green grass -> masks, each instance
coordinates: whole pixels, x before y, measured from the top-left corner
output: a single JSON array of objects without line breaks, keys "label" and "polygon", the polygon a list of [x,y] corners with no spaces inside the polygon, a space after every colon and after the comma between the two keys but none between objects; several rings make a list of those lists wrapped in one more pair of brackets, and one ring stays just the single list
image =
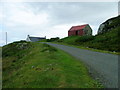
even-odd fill
[{"label": "green grass", "polygon": [[[18,43],[14,43],[3,47],[3,52],[5,52],[4,50],[8,49],[9,53],[6,52],[4,56],[3,57],[3,88],[101,88],[103,87],[98,81],[94,80],[90,76],[86,67],[82,62],[74,58],[68,54],[62,51],[50,46],[46,44],[36,43],[28,43],[26,47],[28,47],[30,48],[20,49],[17,53],[14,49],[14,52],[12,52],[12,49],[9,49],[10,47],[15,49],[19,48],[18,45]],[[25,54],[23,55],[18,55],[22,53],[21,52]],[[16,52],[16,54],[13,53]]]},{"label": "green grass", "polygon": [[[119,54],[120,56],[120,46],[119,48],[120,41],[119,37],[120,31],[120,27],[119,23],[120,19],[120,16],[119,16],[112,18],[104,22],[104,29],[103,27],[102,32],[97,34],[98,35],[92,36],[71,36],[63,38],[58,40],[52,41],[50,42],[57,42],[61,44],[65,44],[74,46],[75,47],[86,49],[96,51],[108,53],[115,54]],[[87,47],[89,48],[86,48]]]},{"label": "green grass", "polygon": [[52,42],[53,43],[55,43],[67,45],[79,48],[84,49],[95,51],[100,52],[113,54],[120,55],[120,46],[119,48],[120,41],[118,35],[119,29],[120,31],[120,26],[119,26],[115,28],[110,31],[103,34],[98,35],[94,36],[74,36],[66,37],[62,39]]},{"label": "green grass", "polygon": [[78,45],[70,44],[62,42],[49,42],[52,43],[57,44],[70,46],[73,47],[82,49],[89,50],[97,52],[106,53],[118,55],[120,55],[120,52],[114,52],[108,51],[97,49],[86,47]]}]

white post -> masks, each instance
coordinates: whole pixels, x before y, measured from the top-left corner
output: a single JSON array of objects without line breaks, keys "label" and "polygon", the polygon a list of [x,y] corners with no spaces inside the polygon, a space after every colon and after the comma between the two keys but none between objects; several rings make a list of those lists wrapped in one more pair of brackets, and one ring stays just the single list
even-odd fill
[{"label": "white post", "polygon": [[7,44],[7,31],[6,33],[6,46]]},{"label": "white post", "polygon": [[118,15],[120,15],[120,0],[118,3]]}]

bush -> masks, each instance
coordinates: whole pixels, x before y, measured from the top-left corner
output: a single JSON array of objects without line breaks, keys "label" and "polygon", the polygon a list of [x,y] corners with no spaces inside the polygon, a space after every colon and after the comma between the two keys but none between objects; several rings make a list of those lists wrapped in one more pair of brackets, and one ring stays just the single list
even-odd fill
[{"label": "bush", "polygon": [[58,40],[56,41],[58,42],[62,42],[64,41],[60,39]]},{"label": "bush", "polygon": [[53,38],[47,39],[47,42],[51,42],[59,40],[59,37],[55,37],[57,38]]},{"label": "bush", "polygon": [[99,38],[95,38],[94,41],[95,42],[103,42],[108,40],[108,38],[106,37],[97,37]]},{"label": "bush", "polygon": [[85,42],[90,41],[94,39],[94,36],[82,36],[78,38],[78,40],[77,38],[75,42]]}]

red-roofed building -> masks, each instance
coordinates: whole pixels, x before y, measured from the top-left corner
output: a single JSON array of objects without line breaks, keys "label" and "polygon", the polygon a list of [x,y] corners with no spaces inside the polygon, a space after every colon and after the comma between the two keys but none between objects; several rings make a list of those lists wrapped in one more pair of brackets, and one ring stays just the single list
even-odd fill
[{"label": "red-roofed building", "polygon": [[90,24],[86,24],[84,25],[72,26],[68,32],[68,36],[73,36],[77,35],[81,36],[86,35],[92,35],[92,30],[90,26],[88,25]]}]

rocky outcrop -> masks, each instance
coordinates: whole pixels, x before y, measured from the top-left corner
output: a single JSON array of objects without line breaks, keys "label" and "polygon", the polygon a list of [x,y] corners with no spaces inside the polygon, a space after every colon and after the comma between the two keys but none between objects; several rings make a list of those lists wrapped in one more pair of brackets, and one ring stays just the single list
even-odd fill
[{"label": "rocky outcrop", "polygon": [[99,29],[98,30],[98,34],[102,34],[107,32],[119,26],[120,26],[120,14],[119,16],[109,19],[100,25]]}]

